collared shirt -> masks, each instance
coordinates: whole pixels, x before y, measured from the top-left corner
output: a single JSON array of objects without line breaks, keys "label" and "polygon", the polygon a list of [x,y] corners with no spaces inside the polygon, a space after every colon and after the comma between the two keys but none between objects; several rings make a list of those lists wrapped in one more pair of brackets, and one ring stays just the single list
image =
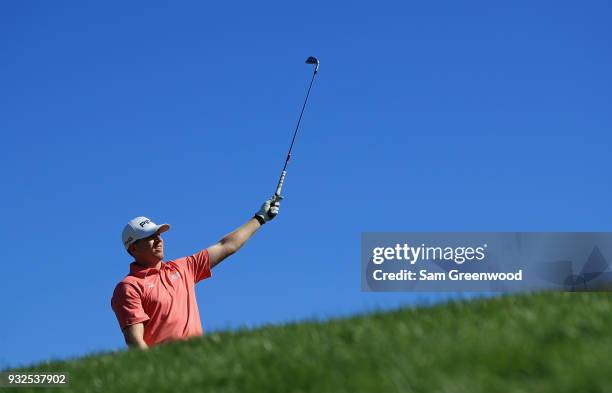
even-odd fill
[{"label": "collared shirt", "polygon": [[144,341],[150,346],[160,343],[202,335],[202,328],[195,293],[195,283],[211,276],[210,264],[208,251],[205,249],[193,255],[162,263],[160,269],[142,267],[134,262],[130,266],[130,272],[115,288],[111,302],[112,307],[115,313],[121,329],[134,324],[144,323]]}]

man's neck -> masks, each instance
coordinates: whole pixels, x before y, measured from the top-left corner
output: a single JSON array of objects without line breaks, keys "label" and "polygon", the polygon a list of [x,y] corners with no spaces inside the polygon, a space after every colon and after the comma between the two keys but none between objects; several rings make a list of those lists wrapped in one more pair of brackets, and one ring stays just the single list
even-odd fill
[{"label": "man's neck", "polygon": [[144,268],[154,268],[157,270],[161,269],[162,261],[160,260],[156,262],[154,261],[150,262],[135,260],[134,262],[138,265]]}]

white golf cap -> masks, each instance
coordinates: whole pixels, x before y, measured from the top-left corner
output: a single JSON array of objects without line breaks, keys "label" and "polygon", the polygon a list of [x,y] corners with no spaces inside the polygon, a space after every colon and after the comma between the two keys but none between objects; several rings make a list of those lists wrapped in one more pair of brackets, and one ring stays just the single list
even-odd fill
[{"label": "white golf cap", "polygon": [[158,225],[146,217],[140,216],[129,221],[124,228],[122,234],[122,241],[126,249],[136,241],[150,236],[157,233],[162,233],[170,229],[170,225],[166,224]]}]

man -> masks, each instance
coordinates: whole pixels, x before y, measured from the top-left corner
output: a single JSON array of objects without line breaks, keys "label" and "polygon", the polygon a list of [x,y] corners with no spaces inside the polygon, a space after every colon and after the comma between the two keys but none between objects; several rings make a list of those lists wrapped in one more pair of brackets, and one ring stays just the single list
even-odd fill
[{"label": "man", "polygon": [[122,240],[127,251],[134,259],[130,266],[130,272],[115,288],[111,302],[127,345],[131,348],[146,349],[156,344],[203,335],[195,294],[194,284],[211,276],[211,269],[238,250],[261,226],[275,217],[279,211],[279,202],[271,199],[265,202],[253,218],[226,236],[217,243],[193,255],[162,263],[164,256],[164,242],[160,235],[171,227],[167,224],[157,225],[145,217],[136,217],[125,226],[122,235]]}]

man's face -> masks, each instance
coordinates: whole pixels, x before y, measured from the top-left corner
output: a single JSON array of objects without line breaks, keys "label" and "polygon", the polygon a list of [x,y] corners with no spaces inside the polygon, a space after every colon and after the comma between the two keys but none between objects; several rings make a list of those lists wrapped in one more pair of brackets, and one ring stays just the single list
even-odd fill
[{"label": "man's face", "polygon": [[135,259],[139,262],[143,262],[150,266],[152,266],[156,264],[164,258],[164,243],[160,234],[155,234],[153,235],[136,241],[130,246],[130,250]]}]

